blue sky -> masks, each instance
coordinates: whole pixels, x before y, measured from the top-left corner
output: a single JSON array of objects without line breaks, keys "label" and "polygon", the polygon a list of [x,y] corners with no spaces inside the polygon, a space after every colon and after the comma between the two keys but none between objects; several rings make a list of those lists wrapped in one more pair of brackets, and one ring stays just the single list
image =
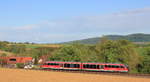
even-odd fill
[{"label": "blue sky", "polygon": [[121,34],[126,35],[124,34],[139,33],[149,33],[150,27],[150,0],[1,0],[0,3],[0,40],[3,41],[24,42],[29,41],[29,42],[44,43],[53,43],[62,42],[81,39],[93,37],[96,37],[109,34]]}]

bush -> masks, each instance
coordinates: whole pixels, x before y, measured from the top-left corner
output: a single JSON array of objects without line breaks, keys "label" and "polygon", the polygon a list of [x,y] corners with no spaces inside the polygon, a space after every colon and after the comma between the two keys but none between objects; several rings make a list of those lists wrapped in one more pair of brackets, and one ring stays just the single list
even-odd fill
[{"label": "bush", "polygon": [[24,68],[24,63],[17,63],[16,66],[18,68]]}]

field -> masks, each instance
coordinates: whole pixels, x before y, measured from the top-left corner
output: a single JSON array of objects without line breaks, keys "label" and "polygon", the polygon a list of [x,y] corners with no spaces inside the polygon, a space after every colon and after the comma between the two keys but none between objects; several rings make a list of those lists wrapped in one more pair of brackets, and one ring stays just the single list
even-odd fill
[{"label": "field", "polygon": [[102,75],[88,74],[72,73],[59,72],[43,71],[28,70],[18,69],[8,69],[0,68],[0,82],[150,82],[150,78],[146,78],[130,77],[124,76],[106,75]]}]

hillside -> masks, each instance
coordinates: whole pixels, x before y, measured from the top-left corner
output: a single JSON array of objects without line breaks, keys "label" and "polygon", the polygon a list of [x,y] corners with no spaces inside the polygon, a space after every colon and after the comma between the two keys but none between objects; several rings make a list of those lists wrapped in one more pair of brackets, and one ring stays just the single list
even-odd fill
[{"label": "hillside", "polygon": [[[137,34],[123,35],[106,35],[105,37],[110,40],[118,40],[122,39],[127,40],[134,42],[138,42],[136,43],[141,42],[150,42],[150,34],[149,34],[135,33]],[[66,44],[76,42],[86,44],[94,44],[98,42],[98,40],[99,42],[102,37],[93,37],[95,38],[91,38],[79,40],[67,42],[63,42]]]}]

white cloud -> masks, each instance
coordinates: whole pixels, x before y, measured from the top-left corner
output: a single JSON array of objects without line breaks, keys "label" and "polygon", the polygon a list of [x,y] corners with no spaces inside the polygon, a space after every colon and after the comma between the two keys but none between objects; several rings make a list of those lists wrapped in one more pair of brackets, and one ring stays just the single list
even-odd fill
[{"label": "white cloud", "polygon": [[30,24],[32,25],[26,25],[24,26],[12,27],[16,30],[31,30],[36,28],[40,25],[36,24]]},{"label": "white cloud", "polygon": [[141,14],[145,13],[143,14],[148,13],[150,13],[150,8],[148,7],[146,8],[136,9],[123,12],[118,13],[114,13],[114,14],[119,15],[124,15],[122,14],[130,15]]}]

